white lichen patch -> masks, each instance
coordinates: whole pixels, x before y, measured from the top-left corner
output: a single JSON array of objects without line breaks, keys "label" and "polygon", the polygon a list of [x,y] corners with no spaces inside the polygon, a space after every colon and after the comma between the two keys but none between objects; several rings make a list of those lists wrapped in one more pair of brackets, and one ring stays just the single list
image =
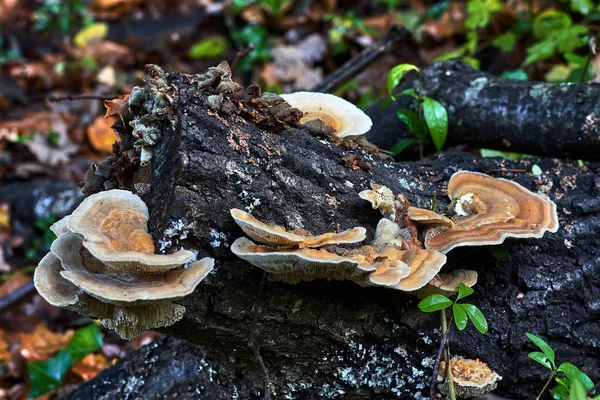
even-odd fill
[{"label": "white lichen patch", "polygon": [[567,249],[571,249],[573,247],[573,243],[569,240],[568,239],[564,239],[564,244]]},{"label": "white lichen patch", "polygon": [[484,77],[480,77],[472,81],[469,88],[465,90],[465,103],[472,103],[477,101],[480,91],[484,88],[488,81],[488,79]]},{"label": "white lichen patch", "polygon": [[344,183],[345,186],[352,188],[354,188],[354,184],[351,182],[347,180],[345,180]]},{"label": "white lichen patch", "polygon": [[213,240],[209,244],[214,248],[218,248],[216,247],[224,246],[225,248],[229,247],[229,244],[227,240],[229,236],[229,234],[222,232],[218,232],[216,229],[212,228],[209,232],[209,234]]},{"label": "white lichen patch", "polygon": [[248,192],[246,190],[242,190],[242,192],[237,196],[246,204],[245,208],[248,213],[251,213],[254,209],[254,208],[259,206],[261,203],[259,198],[254,197],[250,196]]},{"label": "white lichen patch", "polygon": [[163,238],[158,241],[160,246],[159,251],[164,254],[169,248],[179,245],[179,241],[186,239],[189,233],[189,230],[193,228],[195,222],[185,223],[181,218],[176,220],[170,220],[169,226],[168,226],[163,233]]}]

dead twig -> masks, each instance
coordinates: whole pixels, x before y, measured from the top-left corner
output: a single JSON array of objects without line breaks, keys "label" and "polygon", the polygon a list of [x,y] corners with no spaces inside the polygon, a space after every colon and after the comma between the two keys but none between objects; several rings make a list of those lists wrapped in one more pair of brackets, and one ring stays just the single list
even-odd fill
[{"label": "dead twig", "polygon": [[89,99],[96,100],[109,100],[117,98],[123,95],[111,94],[104,95],[94,94],[81,94],[77,95],[73,95],[55,96],[54,95],[47,97],[50,102],[66,101],[85,100]]},{"label": "dead twig", "polygon": [[12,305],[25,298],[35,292],[35,289],[33,281],[28,282],[28,283],[21,286],[2,298],[0,298],[0,312],[6,309]]},{"label": "dead twig", "polygon": [[434,400],[436,396],[437,382],[438,373],[441,359],[443,352],[446,347],[451,329],[447,329],[443,335],[441,339],[439,348],[436,357],[430,387],[431,387],[430,396],[430,400]]},{"label": "dead twig", "polygon": [[246,48],[238,51],[231,66],[231,69],[232,73],[234,72],[236,67],[238,63],[252,51],[255,49],[255,48],[253,44],[248,44],[250,45]]}]

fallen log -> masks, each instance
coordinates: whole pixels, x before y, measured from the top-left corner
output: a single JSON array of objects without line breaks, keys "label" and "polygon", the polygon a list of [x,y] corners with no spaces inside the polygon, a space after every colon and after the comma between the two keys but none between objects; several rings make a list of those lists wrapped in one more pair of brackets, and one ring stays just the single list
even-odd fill
[{"label": "fallen log", "polygon": [[[553,84],[528,81],[506,80],[472,68],[460,60],[434,64],[424,69],[423,94],[439,101],[447,108],[449,122],[447,146],[463,144],[492,149],[550,157],[600,160],[600,83],[576,84]],[[402,108],[415,109],[415,100],[407,96],[403,96],[384,109],[381,101],[370,107],[367,112],[374,122],[374,126],[367,136],[370,141],[384,149],[390,149],[399,139],[411,137],[406,125],[397,118],[396,111]],[[418,89],[418,74],[412,73],[395,89],[397,93],[409,88]]]},{"label": "fallen log", "polygon": [[[452,250],[445,271],[461,268],[477,270],[480,278],[470,299],[486,316],[491,330],[483,336],[470,327],[451,336],[451,353],[483,360],[504,377],[496,392],[511,398],[530,398],[541,389],[547,376],[543,368],[526,357],[533,348],[525,336],[525,331],[546,338],[556,351],[558,360],[575,363],[594,380],[600,379],[600,303],[600,164],[591,162],[581,165],[556,159],[527,159],[511,162],[500,159],[480,159],[464,153],[441,153],[428,162],[387,162],[359,148],[348,150],[279,118],[286,113],[267,116],[273,109],[243,110],[248,104],[236,102],[227,91],[216,95],[203,85],[206,76],[171,73],[165,80],[176,89],[167,93],[178,101],[143,123],[163,133],[149,166],[137,168],[131,128],[123,124],[118,129],[123,138],[114,180],[104,182],[105,188],[117,183],[141,194],[150,209],[150,227],[159,248],[172,251],[183,247],[217,259],[215,271],[199,285],[195,292],[179,301],[187,310],[183,320],[163,331],[167,334],[192,341],[218,361],[210,365],[216,376],[234,374],[240,385],[207,389],[206,398],[320,398],[426,398],[439,336],[438,315],[424,314],[417,309],[417,299],[407,293],[379,288],[365,288],[346,281],[317,281],[292,285],[270,281],[262,283],[263,272],[232,255],[229,245],[244,234],[229,215],[230,208],[246,209],[261,220],[320,233],[365,226],[370,241],[381,215],[357,195],[372,182],[388,186],[395,193],[404,193],[413,205],[428,208],[435,192],[441,209],[449,204],[444,188],[450,176],[458,170],[478,171],[517,181],[529,189],[546,194],[557,203],[561,226],[558,232],[537,240],[512,241],[507,257],[495,259],[487,246]],[[96,382],[122,378],[122,369],[113,369],[100,376]],[[152,366],[153,371],[171,368],[169,358]],[[536,162],[544,172],[539,177],[529,173]],[[140,108],[138,112],[149,117],[152,107]],[[142,381],[131,394],[142,394]],[[76,390],[70,398],[85,397]],[[156,69],[148,80],[156,80]]]}]

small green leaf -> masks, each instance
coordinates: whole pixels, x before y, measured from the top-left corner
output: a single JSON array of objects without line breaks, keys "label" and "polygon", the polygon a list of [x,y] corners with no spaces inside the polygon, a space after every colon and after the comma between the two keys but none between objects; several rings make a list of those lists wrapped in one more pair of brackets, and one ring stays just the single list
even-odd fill
[{"label": "small green leaf", "polygon": [[505,241],[505,242],[498,245],[487,247],[489,248],[492,255],[497,259],[503,259],[508,253],[510,249],[511,245],[511,243]]},{"label": "small green leaf", "polygon": [[553,349],[542,339],[530,333],[526,333],[526,335],[537,347],[541,349],[551,363],[554,365],[555,359],[555,354]]},{"label": "small green leaf", "polygon": [[572,53],[568,53],[563,55],[564,58],[568,61],[576,64],[579,66],[584,66],[587,62],[587,58],[583,56]]},{"label": "small green leaf", "polygon": [[[400,64],[391,69],[388,74],[387,81],[388,92],[391,96],[393,90],[400,82],[405,74],[410,71],[420,71],[419,68],[414,65],[410,64]],[[395,100],[394,96],[391,97]]]},{"label": "small green leaf", "polygon": [[558,367],[558,371],[563,373],[572,381],[578,381],[582,383],[585,387],[588,390],[594,387],[594,385],[590,378],[585,374],[579,370],[579,368],[574,365],[570,363],[563,363]]},{"label": "small green leaf", "polygon": [[108,33],[109,29],[109,25],[106,23],[94,23],[82,29],[75,35],[73,39],[73,43],[78,47],[83,49],[91,44],[96,43],[101,41],[105,38]]},{"label": "small green leaf", "polygon": [[482,312],[475,306],[471,304],[462,304],[462,306],[471,321],[478,331],[482,334],[488,333],[488,324],[486,319]]},{"label": "small green leaf", "polygon": [[531,171],[534,176],[538,176],[542,175],[543,171],[539,165],[535,164],[532,167]]},{"label": "small green leaf", "polygon": [[517,160],[525,157],[525,154],[521,153],[510,152],[500,151],[489,149],[482,148],[481,150],[480,148],[480,155],[485,158],[494,157],[501,157],[510,160]]},{"label": "small green leaf", "polygon": [[555,378],[556,383],[557,381],[557,385],[549,391],[553,399],[558,400],[567,400],[569,393],[570,380],[568,378],[556,377]]},{"label": "small green leaf", "polygon": [[544,353],[540,352],[532,352],[528,354],[529,358],[539,363],[549,369],[552,370],[552,366],[550,362]]},{"label": "small green leaf", "polygon": [[413,144],[416,143],[415,139],[409,138],[405,138],[399,140],[394,144],[390,150],[394,155],[398,155],[408,147]]},{"label": "small green leaf", "polygon": [[499,48],[503,52],[511,52],[514,48],[518,40],[518,36],[515,32],[509,31],[496,37],[493,42],[493,45]]},{"label": "small green leaf", "polygon": [[454,303],[452,306],[453,314],[455,322],[456,325],[458,329],[462,331],[466,328],[468,321],[468,317],[466,313],[461,304]]},{"label": "small green leaf", "polygon": [[506,71],[504,72],[500,75],[502,79],[518,80],[528,81],[528,76],[526,72],[522,69],[521,70],[520,68],[513,71]]},{"label": "small green leaf", "polygon": [[457,300],[459,300],[468,296],[474,293],[474,290],[471,288],[465,285],[464,283],[460,282],[459,284],[459,288],[458,293]]},{"label": "small green leaf", "polygon": [[569,392],[569,396],[570,400],[587,400],[588,396],[587,397],[586,389],[582,383],[577,379],[571,381],[571,384]]},{"label": "small green leaf", "polygon": [[592,0],[571,0],[571,9],[585,15],[589,14],[593,7],[593,5]]},{"label": "small green leaf", "polygon": [[407,109],[398,109],[397,114],[398,118],[407,125],[410,131],[417,137],[422,140],[424,140],[427,134],[427,128],[423,120],[415,113]]},{"label": "small green leaf", "polygon": [[578,164],[579,167],[583,167],[584,166],[584,162],[580,159],[577,160]]},{"label": "small green leaf", "polygon": [[445,296],[438,294],[434,294],[427,297],[418,303],[418,308],[423,312],[432,312],[442,310],[447,308],[453,304],[453,302]]},{"label": "small green leaf", "polygon": [[418,99],[419,96],[417,95],[415,90],[411,88],[409,89],[407,89],[399,93],[398,92],[398,96],[402,96],[406,95],[411,96],[416,99]]},{"label": "small green leaf", "polygon": [[201,59],[212,58],[217,57],[223,54],[229,48],[228,41],[224,37],[220,36],[214,36],[195,43],[190,49],[188,53],[188,56],[193,59]]},{"label": "small green leaf", "polygon": [[27,367],[31,383],[31,388],[28,397],[31,398],[40,396],[60,386],[72,365],[73,361],[69,353],[63,350],[56,354],[52,359],[44,361],[27,362]]},{"label": "small green leaf", "polygon": [[91,324],[75,331],[75,333],[63,351],[67,351],[74,360],[78,360],[83,358],[89,354],[102,348],[103,341],[100,329],[96,324]]},{"label": "small green leaf", "polygon": [[448,126],[448,116],[445,107],[437,101],[429,97],[425,97],[423,103],[423,112],[425,120],[430,132],[431,137],[435,146],[438,151],[442,149],[446,141]]}]

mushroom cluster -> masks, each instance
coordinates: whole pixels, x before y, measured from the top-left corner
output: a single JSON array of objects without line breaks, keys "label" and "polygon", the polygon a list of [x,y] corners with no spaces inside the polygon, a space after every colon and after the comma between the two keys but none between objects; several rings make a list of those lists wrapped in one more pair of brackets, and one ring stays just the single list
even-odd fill
[{"label": "mushroom cluster", "polygon": [[362,286],[381,286],[397,290],[412,291],[420,289],[437,274],[446,261],[446,257],[438,252],[426,250],[402,250],[387,241],[387,235],[394,235],[384,228],[386,223],[382,221],[373,244],[354,248],[343,248],[336,245],[357,243],[365,240],[365,228],[358,227],[338,233],[331,232],[315,236],[304,230],[287,232],[284,227],[267,225],[242,210],[232,208],[231,215],[247,236],[262,244],[256,244],[245,237],[239,238],[232,244],[231,251],[239,257],[271,274],[274,279],[294,284],[299,282],[320,279],[350,280]]},{"label": "mushroom cluster", "polygon": [[[453,357],[449,362],[452,374],[452,378],[454,385],[457,398],[473,398],[494,390],[497,386],[502,377],[492,370],[484,363],[479,360],[466,359],[462,357]],[[440,386],[440,389],[445,395],[448,391],[448,382],[444,380],[444,372],[446,369],[445,361],[441,361],[438,376],[438,381],[443,382]]]},{"label": "mushroom cluster", "polygon": [[[371,190],[360,191],[359,196],[370,203],[373,208],[379,210],[385,218],[392,222],[387,224],[388,240],[394,240],[395,245],[405,249],[420,245],[427,249],[445,254],[456,247],[500,244],[507,238],[541,238],[546,231],[556,232],[558,228],[558,220],[555,204],[546,197],[533,193],[517,183],[499,178],[494,178],[481,173],[462,171],[452,175],[448,185],[448,194],[452,202],[450,209],[453,213],[452,219],[429,210],[411,206],[404,195],[395,196],[388,187],[371,183]],[[477,281],[477,272],[467,270],[458,270],[447,274],[439,274],[425,287],[417,292],[420,297],[435,293],[449,294],[456,291],[460,282],[472,287]]]},{"label": "mushroom cluster", "polygon": [[51,244],[51,250],[40,262],[34,273],[34,283],[37,290],[50,304],[72,310],[89,317],[102,320],[104,325],[115,330],[123,339],[131,339],[141,334],[142,330],[168,326],[180,320],[186,308],[171,302],[191,293],[213,268],[214,260],[208,257],[192,263],[186,268],[178,268],[192,260],[194,256],[192,252],[183,250],[168,255],[156,254],[152,237],[147,231],[148,209],[140,198],[128,191],[115,189],[91,195],[70,215],[55,223],[51,228],[58,238]]}]

